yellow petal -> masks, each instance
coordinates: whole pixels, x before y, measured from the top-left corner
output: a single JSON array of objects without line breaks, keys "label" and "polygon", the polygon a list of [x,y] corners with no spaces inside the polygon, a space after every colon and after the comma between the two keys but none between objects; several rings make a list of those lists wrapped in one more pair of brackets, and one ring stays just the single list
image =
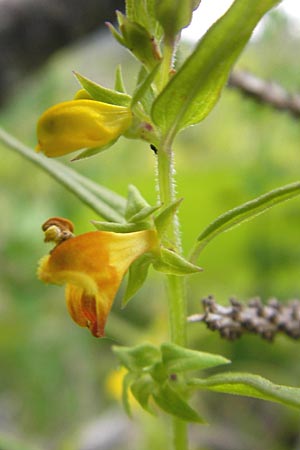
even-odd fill
[{"label": "yellow petal", "polygon": [[104,146],[116,139],[128,129],[132,120],[131,112],[128,108],[87,99],[80,99],[57,104],[43,113],[38,122],[37,128],[38,144],[36,148],[37,151],[42,151],[46,156],[53,157],[61,156],[82,148],[91,148]]}]

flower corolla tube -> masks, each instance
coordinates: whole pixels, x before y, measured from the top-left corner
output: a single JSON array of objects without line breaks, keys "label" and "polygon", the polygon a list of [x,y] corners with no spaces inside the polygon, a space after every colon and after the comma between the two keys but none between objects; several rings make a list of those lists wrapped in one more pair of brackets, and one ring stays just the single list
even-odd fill
[{"label": "flower corolla tube", "polygon": [[[104,337],[104,327],[114,299],[123,278],[129,267],[138,257],[147,252],[155,251],[157,247],[157,235],[155,230],[143,230],[130,233],[119,233],[104,231],[94,231],[73,237],[73,233],[68,239],[57,239],[58,244],[50,253],[41,259],[38,269],[38,276],[42,281],[59,285],[66,284],[66,302],[70,315],[77,324],[83,327],[87,327],[95,337]],[[56,225],[47,228],[53,236],[53,230]],[[45,240],[47,240],[47,230]]]},{"label": "flower corolla tube", "polygon": [[66,101],[53,106],[44,112],[40,118],[37,125],[37,130],[38,144],[35,150],[43,152],[47,157],[58,157],[83,148],[101,148],[116,140],[121,135],[130,127],[132,120],[132,115],[129,108],[105,103],[89,99],[77,99],[79,100]]}]

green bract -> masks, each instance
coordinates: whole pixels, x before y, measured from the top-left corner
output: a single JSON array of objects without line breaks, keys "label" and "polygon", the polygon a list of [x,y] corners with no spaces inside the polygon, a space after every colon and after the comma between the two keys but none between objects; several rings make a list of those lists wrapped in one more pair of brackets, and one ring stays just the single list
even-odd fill
[{"label": "green bract", "polygon": [[157,19],[161,25],[163,29],[167,39],[174,39],[177,34],[181,31],[181,29],[186,27],[190,24],[192,17],[193,10],[195,10],[199,5],[201,0],[188,0],[184,1],[180,0],[156,0],[155,5],[155,14]]},{"label": "green bract", "polygon": [[150,34],[159,39],[161,37],[162,31],[159,25],[156,20],[156,0],[126,0],[126,15],[128,19],[141,25],[148,30]]},{"label": "green bract", "polygon": [[[132,98],[128,95],[122,92],[118,89],[114,90],[106,88],[92,81],[78,73],[74,72],[75,75],[81,85],[88,93],[93,99],[100,102],[104,102],[110,104],[122,106],[129,106]],[[119,80],[118,81],[118,88],[121,82],[120,79],[120,72],[118,75]]]},{"label": "green bract", "polygon": [[120,43],[129,49],[131,53],[149,69],[153,68],[161,58],[160,50],[153,36],[144,26],[137,22],[131,20],[120,12],[118,10],[117,16],[119,27],[121,34],[119,34],[110,26],[111,30]]},{"label": "green bract", "polygon": [[159,348],[150,343],[146,343],[133,347],[120,347],[116,346],[112,349],[121,363],[128,371],[124,378],[123,389],[123,401],[125,409],[129,415],[131,413],[128,398],[128,390],[130,389],[135,398],[144,409],[151,413],[155,411],[153,403],[168,414],[188,422],[193,422],[204,423],[204,419],[199,415],[197,411],[190,406],[188,401],[190,388],[187,382],[182,374],[194,370],[200,370],[225,364],[231,362],[221,356],[187,349],[171,343],[165,343]]}]

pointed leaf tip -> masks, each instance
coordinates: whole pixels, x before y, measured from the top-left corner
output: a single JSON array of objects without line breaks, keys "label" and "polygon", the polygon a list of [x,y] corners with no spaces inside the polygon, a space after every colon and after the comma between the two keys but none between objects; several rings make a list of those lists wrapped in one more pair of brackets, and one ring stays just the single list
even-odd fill
[{"label": "pointed leaf tip", "polygon": [[223,393],[252,397],[264,400],[280,403],[289,406],[300,408],[300,388],[286,386],[275,384],[268,380],[258,375],[243,373],[226,372],[221,374],[215,375],[205,379],[194,379],[189,382],[190,386],[201,389],[206,389],[218,392]]},{"label": "pointed leaf tip", "polygon": [[221,365],[230,363],[230,360],[220,355],[188,349],[177,345],[172,343],[163,343],[161,346],[162,356],[163,362],[166,366],[169,372],[182,372],[194,370],[201,370]]}]

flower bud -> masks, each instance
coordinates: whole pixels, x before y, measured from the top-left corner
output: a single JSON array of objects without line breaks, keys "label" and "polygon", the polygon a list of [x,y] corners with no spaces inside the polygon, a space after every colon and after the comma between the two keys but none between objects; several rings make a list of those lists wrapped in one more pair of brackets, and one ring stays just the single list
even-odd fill
[{"label": "flower bud", "polygon": [[43,113],[38,122],[37,129],[38,142],[37,151],[42,151],[47,157],[55,157],[64,155],[83,148],[96,148],[105,146],[115,140],[127,130],[131,124],[132,119],[132,115],[129,108],[87,99],[79,99],[60,103],[50,108]]}]

